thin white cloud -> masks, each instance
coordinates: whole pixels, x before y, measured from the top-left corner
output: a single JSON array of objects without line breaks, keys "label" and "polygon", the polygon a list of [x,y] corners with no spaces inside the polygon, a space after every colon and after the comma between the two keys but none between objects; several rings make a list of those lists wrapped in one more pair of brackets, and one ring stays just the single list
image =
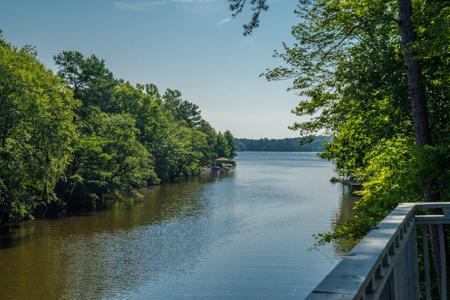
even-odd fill
[{"label": "thin white cloud", "polygon": [[115,1],[113,4],[114,7],[119,10],[130,11],[143,12],[150,11],[158,7],[173,3],[174,4],[199,4],[215,2],[217,0],[150,0],[146,1]]},{"label": "thin white cloud", "polygon": [[214,2],[217,0],[167,0],[167,2],[179,3],[183,3],[187,4],[192,3],[207,3]]},{"label": "thin white cloud", "polygon": [[217,27],[220,28],[225,24],[231,22],[232,19],[229,17],[227,17],[221,20],[217,23]]},{"label": "thin white cloud", "polygon": [[152,10],[156,7],[161,6],[167,4],[167,1],[160,1],[156,0],[158,1],[143,1],[133,2],[115,1],[113,4],[116,9],[126,11],[144,12]]}]

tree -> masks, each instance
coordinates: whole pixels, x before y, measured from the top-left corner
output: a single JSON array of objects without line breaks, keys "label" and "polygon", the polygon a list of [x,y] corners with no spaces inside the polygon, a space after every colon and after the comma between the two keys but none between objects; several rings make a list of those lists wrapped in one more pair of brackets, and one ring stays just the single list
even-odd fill
[{"label": "tree", "polygon": [[[250,0],[250,4],[252,7],[253,13],[249,22],[249,23],[243,25],[244,29],[244,35],[249,35],[252,33],[253,29],[259,26],[260,13],[263,11],[267,11],[269,7],[266,0]],[[247,0],[229,0],[230,4],[229,8],[232,12],[234,17],[241,13],[245,6]]]},{"label": "tree", "polygon": [[55,183],[61,178],[66,167],[71,160],[72,144],[76,134],[73,123],[74,111],[78,104],[72,97],[72,93],[57,76],[55,76],[37,60],[35,51],[28,47],[17,49],[0,39],[0,222],[17,221],[33,217],[33,213],[38,209],[45,211],[47,207],[58,200],[54,192]]},{"label": "tree", "polygon": [[201,120],[197,129],[198,131],[202,132],[205,136],[205,141],[200,151],[202,151],[203,155],[202,161],[201,162],[202,166],[208,166],[212,164],[214,160],[217,156],[215,150],[216,150],[217,136],[216,130],[206,121],[205,120]]},{"label": "tree", "polygon": [[57,192],[68,203],[71,208],[78,207],[95,207],[97,202],[101,200],[105,194],[113,194],[118,197],[132,193],[134,189],[158,182],[154,170],[152,158],[145,148],[138,142],[136,136],[138,131],[135,127],[134,119],[130,115],[124,114],[111,115],[99,112],[90,116],[90,123],[93,129],[92,134],[82,135],[76,143],[74,149],[74,155],[75,159],[66,171],[65,179],[59,182]]},{"label": "tree", "polygon": [[151,104],[151,97],[127,83],[120,83],[106,67],[104,61],[95,56],[85,57],[80,53],[75,51],[65,51],[55,57],[55,62],[59,69],[58,73],[74,91],[75,96],[80,98],[82,106],[76,122],[79,138],[75,144],[74,159],[67,171],[66,177],[58,185],[58,194],[73,207],[80,206],[93,206],[108,193],[119,196],[123,193],[130,193],[134,189],[159,182],[154,169],[153,157],[141,143],[142,136],[145,132],[145,124],[150,116],[145,108]]},{"label": "tree", "polygon": [[[31,218],[38,213],[44,213],[51,209],[59,210],[63,208],[94,207],[107,196],[113,195],[118,198],[130,195],[139,196],[137,189],[162,182],[168,182],[199,174],[202,166],[210,166],[216,156],[217,134],[213,127],[202,118],[198,106],[182,99],[179,91],[168,89],[162,98],[154,84],[138,84],[134,86],[123,80],[114,78],[103,60],[93,55],[86,57],[77,51],[64,51],[54,57],[59,77],[47,70],[38,62],[34,49],[28,46],[18,50],[1,39],[0,41],[0,223]],[[222,135],[220,141],[228,146],[227,141]]]},{"label": "tree", "polygon": [[324,148],[323,147],[324,142],[330,142],[332,141],[331,137],[327,136],[315,136],[312,142],[304,144],[303,141],[306,139],[301,137],[295,138],[273,139],[264,138],[260,139],[237,139],[237,147],[238,151],[269,151],[292,152],[322,152]]},{"label": "tree", "polygon": [[73,90],[75,98],[80,99],[85,107],[94,105],[99,107],[103,110],[108,110],[110,105],[111,93],[118,82],[114,78],[113,74],[105,67],[105,61],[94,55],[87,57],[77,51],[64,51],[59,54],[54,56],[55,63],[58,68],[58,74]]},{"label": "tree", "polygon": [[223,135],[220,131],[217,136],[216,147],[216,151],[215,151],[218,157],[230,157],[230,147],[227,140],[224,135]]},{"label": "tree", "polygon": [[224,136],[227,141],[227,142],[229,149],[229,156],[230,158],[234,158],[237,154],[237,145],[236,140],[232,134],[229,130],[227,130],[224,132]]},{"label": "tree", "polygon": [[164,101],[164,106],[166,110],[172,113],[175,118],[180,121],[184,121],[188,127],[193,128],[197,127],[202,118],[201,117],[201,113],[198,106],[185,100],[181,99],[181,92],[175,90],[167,89],[165,93],[162,97]]},{"label": "tree", "polygon": [[[333,142],[327,145],[323,157],[334,160],[339,170],[365,182],[363,198],[355,207],[356,217],[351,223],[335,228],[336,237],[352,234],[360,236],[379,220],[403,198],[430,201],[450,199],[447,177],[449,157],[444,148],[448,146],[449,98],[442,93],[442,83],[448,82],[449,62],[445,44],[450,36],[449,27],[444,25],[449,23],[449,3],[440,1],[414,1],[415,11],[410,0],[357,2],[353,1],[319,1],[301,0],[296,13],[302,22],[293,27],[292,33],[297,43],[290,47],[283,43],[283,53],[275,52],[276,56],[284,60],[290,67],[282,67],[269,70],[265,75],[270,80],[293,79],[293,88],[309,99],[301,102],[294,111],[295,114],[313,116],[310,121],[293,124],[292,128],[306,135],[325,129],[334,134]],[[432,233],[437,278],[440,279],[437,235]],[[251,2],[257,18],[262,7],[267,8],[266,0]],[[242,11],[245,1],[231,0],[231,9],[236,13]],[[252,29],[258,26],[258,22],[250,22],[243,33],[250,33]]]}]

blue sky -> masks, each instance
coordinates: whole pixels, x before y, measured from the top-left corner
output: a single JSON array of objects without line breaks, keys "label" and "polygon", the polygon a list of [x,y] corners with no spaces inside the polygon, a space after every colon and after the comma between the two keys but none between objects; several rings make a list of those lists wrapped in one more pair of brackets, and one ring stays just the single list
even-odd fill
[{"label": "blue sky", "polygon": [[162,91],[168,88],[180,89],[184,98],[199,105],[205,118],[215,127],[220,130],[230,129],[236,136],[253,138],[266,137],[278,138],[297,136],[286,128],[297,118],[289,112],[298,103],[298,97],[286,91],[289,82],[268,82],[258,76],[267,68],[281,63],[272,57],[273,49],[279,49],[283,41],[291,42],[290,28],[297,21],[293,13],[297,2],[293,0],[269,0],[270,10],[262,16],[261,27],[250,37],[242,36],[242,24],[248,20],[249,14],[244,14],[235,19],[231,19],[226,0],[80,0],[74,1],[52,0],[0,0],[0,27],[6,40],[18,46],[30,44],[36,47],[41,61],[50,68],[54,69],[52,56],[63,50],[77,50],[87,55],[94,54],[106,60],[108,66],[116,77],[123,78],[133,83],[155,83]]}]

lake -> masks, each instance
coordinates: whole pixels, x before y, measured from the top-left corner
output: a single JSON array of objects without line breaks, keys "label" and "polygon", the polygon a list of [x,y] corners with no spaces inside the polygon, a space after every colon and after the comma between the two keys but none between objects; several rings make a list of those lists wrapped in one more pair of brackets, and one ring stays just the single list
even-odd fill
[{"label": "lake", "polygon": [[237,169],[230,175],[223,177],[200,177],[180,183],[161,185],[145,191],[143,201],[125,201],[111,205],[110,209],[80,214],[57,220],[37,220],[2,229],[0,233],[0,299],[302,299],[332,268],[349,247],[345,242],[323,246],[316,250],[311,249],[314,243],[313,234],[329,230],[332,225],[346,218],[351,212],[353,197],[341,184],[333,184],[328,181],[335,173],[333,165],[310,153],[240,152]]}]

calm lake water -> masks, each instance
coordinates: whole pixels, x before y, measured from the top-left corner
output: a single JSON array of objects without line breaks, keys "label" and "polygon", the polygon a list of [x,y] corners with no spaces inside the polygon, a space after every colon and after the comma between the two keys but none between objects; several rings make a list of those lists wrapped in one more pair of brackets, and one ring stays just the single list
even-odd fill
[{"label": "calm lake water", "polygon": [[39,220],[4,229],[0,233],[0,299],[302,299],[338,261],[341,254],[347,250],[345,243],[323,246],[319,251],[310,250],[314,242],[313,234],[329,230],[330,226],[346,217],[350,212],[353,199],[340,184],[331,184],[328,179],[335,175],[332,164],[317,158],[314,153],[269,153],[245,152],[239,154],[238,166],[234,174],[223,178],[199,178],[182,183],[163,185],[145,192],[144,201],[137,203],[117,203],[109,210],[70,217],[59,220]]}]

